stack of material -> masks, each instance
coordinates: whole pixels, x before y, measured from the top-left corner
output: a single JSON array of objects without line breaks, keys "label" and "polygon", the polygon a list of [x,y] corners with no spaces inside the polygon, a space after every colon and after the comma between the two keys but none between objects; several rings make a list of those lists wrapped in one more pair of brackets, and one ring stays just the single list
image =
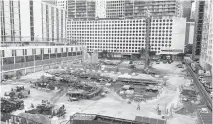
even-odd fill
[{"label": "stack of material", "polygon": [[18,115],[21,117],[23,117],[27,119],[32,120],[38,123],[46,124],[50,124],[50,122],[51,120],[46,116],[38,114],[32,114],[26,113],[22,113]]}]

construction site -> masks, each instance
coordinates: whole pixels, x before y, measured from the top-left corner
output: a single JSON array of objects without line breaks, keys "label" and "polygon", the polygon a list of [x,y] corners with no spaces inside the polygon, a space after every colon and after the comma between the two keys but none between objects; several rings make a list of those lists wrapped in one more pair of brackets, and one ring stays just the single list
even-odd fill
[{"label": "construction site", "polygon": [[[158,124],[174,124],[187,123],[191,124],[197,122],[196,110],[203,104],[200,96],[191,78],[187,74],[185,66],[179,62],[167,63],[152,61],[150,69],[144,69],[144,61],[115,60],[97,60],[99,62],[87,64],[79,63],[63,64],[54,69],[32,73],[22,76],[18,79],[13,78],[3,81],[1,87],[1,101],[2,123],[12,119],[8,114],[22,118],[28,119],[39,124],[47,124],[51,123],[56,124],[65,124],[73,121],[82,116],[81,120],[92,120],[90,119],[83,119],[83,117],[93,116],[94,120],[96,116],[100,118],[95,121],[106,123],[110,123],[114,120],[117,121],[112,123],[118,123],[123,122],[149,124],[154,124],[158,122]],[[20,122],[22,119],[18,119]]]}]

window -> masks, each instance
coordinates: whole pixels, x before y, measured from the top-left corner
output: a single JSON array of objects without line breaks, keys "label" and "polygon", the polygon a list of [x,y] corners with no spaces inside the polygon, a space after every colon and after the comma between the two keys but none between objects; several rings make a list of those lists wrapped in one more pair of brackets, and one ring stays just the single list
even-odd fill
[{"label": "window", "polygon": [[36,49],[32,49],[32,54],[35,55],[36,55]]},{"label": "window", "polygon": [[44,50],[45,49],[41,48],[41,56],[44,52]]}]

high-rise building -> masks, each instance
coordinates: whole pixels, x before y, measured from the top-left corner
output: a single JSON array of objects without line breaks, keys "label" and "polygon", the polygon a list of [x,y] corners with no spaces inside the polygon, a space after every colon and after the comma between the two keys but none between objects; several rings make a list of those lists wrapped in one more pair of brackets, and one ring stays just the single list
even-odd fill
[{"label": "high-rise building", "polygon": [[68,8],[68,19],[94,19],[96,14],[95,13],[95,6],[96,4],[94,0],[68,0],[67,6]]},{"label": "high-rise building", "polygon": [[[82,45],[86,45],[89,53],[95,50],[99,52],[106,50],[110,52],[114,52],[120,54],[137,54],[141,48],[145,48],[146,32],[146,24],[145,19],[141,18],[142,19],[118,19],[82,20],[72,20],[67,23],[67,36],[68,42],[75,42]],[[151,24],[150,47],[151,51],[155,51],[159,54],[176,54],[184,52],[185,36],[186,20],[185,18],[175,17],[164,17],[162,18],[152,18]]]},{"label": "high-rise building", "polygon": [[30,0],[25,0],[27,1],[20,1],[20,7],[21,27],[22,37],[22,41],[41,41],[42,39],[42,27],[41,29],[42,24],[42,20],[41,3],[42,3],[41,0],[34,1]]},{"label": "high-rise building", "polygon": [[180,4],[179,0],[166,0],[162,1],[158,0],[153,1],[141,0],[68,0],[68,18],[71,19],[95,19],[95,17],[102,18],[135,18],[140,17],[138,18],[145,16],[145,12],[148,8],[152,15],[153,16],[180,16]]},{"label": "high-rise building", "polygon": [[190,21],[191,14],[192,4],[193,1],[191,0],[187,0],[189,1],[181,1],[180,4],[182,12],[181,14],[183,14],[180,16],[187,18],[187,22]]},{"label": "high-rise building", "polygon": [[44,41],[48,41],[59,42],[66,43],[66,14],[67,14],[66,10],[59,7],[57,7],[53,5],[45,3],[43,3],[41,7],[42,9],[42,38]]},{"label": "high-rise building", "polygon": [[96,0],[96,7],[95,14],[96,16],[94,17],[99,18],[106,18],[106,0]]},{"label": "high-rise building", "polygon": [[68,9],[67,5],[67,1],[69,0],[57,0],[57,7],[60,7],[67,10]]},{"label": "high-rise building", "polygon": [[186,30],[185,41],[185,45],[192,44],[193,44],[194,34],[194,30],[195,22],[193,21],[189,22],[186,22]]},{"label": "high-rise building", "polygon": [[124,16],[124,12],[125,8],[124,4],[125,6],[125,0],[110,0],[106,1],[106,18],[123,18]]},{"label": "high-rise building", "polygon": [[11,42],[20,41],[22,40],[21,33],[22,35],[21,28],[21,20],[22,22],[20,15],[20,1],[18,0],[14,1],[4,0],[0,0],[0,41],[2,42],[6,42],[4,41]]},{"label": "high-rise building", "polygon": [[42,0],[42,2],[49,3],[47,4],[57,5],[57,0]]},{"label": "high-rise building", "polygon": [[125,18],[130,18],[141,17],[145,16],[145,14],[147,9],[149,10],[152,16],[180,16],[180,4],[179,0],[156,0],[152,1],[142,0],[125,0]]},{"label": "high-rise building", "polygon": [[202,36],[203,28],[204,11],[205,5],[205,1],[196,1],[196,5],[195,18],[195,23],[194,38],[192,53],[192,59],[194,60],[199,58],[201,49]]},{"label": "high-rise building", "polygon": [[57,42],[65,42],[66,36],[66,10],[49,3],[45,2],[42,2],[42,0],[27,0],[21,1],[13,0],[7,1],[1,0],[1,26],[0,24],[1,30],[0,37],[2,43],[7,44],[10,42],[14,43],[27,42],[39,42],[44,41],[50,42],[48,41]]},{"label": "high-rise building", "polygon": [[202,36],[201,49],[200,60],[200,64],[203,68],[207,70],[211,70],[212,68],[212,49],[213,33],[213,14],[212,16],[213,10],[213,1],[209,0],[206,0],[205,3],[204,15],[203,22]]}]

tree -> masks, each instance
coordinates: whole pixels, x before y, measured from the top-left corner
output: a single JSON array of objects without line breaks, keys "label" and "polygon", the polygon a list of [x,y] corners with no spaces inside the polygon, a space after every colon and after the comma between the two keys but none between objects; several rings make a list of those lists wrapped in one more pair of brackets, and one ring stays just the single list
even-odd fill
[{"label": "tree", "polygon": [[192,54],[192,52],[193,44],[187,44],[185,47],[185,54]]},{"label": "tree", "polygon": [[141,58],[144,54],[145,56],[145,48],[141,48],[139,51],[140,56]]},{"label": "tree", "polygon": [[113,57],[113,53],[112,52],[108,52],[107,56],[109,56],[107,57],[111,59]]},{"label": "tree", "polygon": [[102,51],[102,55],[105,59],[107,56],[108,52],[105,50]]},{"label": "tree", "polygon": [[156,55],[156,51],[149,51],[149,55],[151,56],[155,56]]}]

